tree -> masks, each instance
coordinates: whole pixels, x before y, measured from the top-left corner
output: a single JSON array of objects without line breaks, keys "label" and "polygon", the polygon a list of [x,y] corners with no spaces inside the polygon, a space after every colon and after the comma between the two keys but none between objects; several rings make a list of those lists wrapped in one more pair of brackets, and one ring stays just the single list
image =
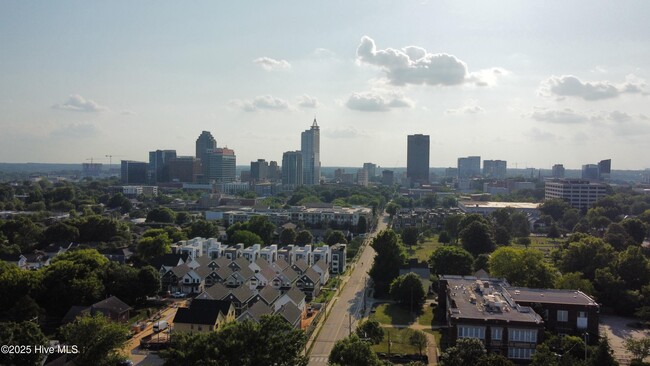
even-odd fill
[{"label": "tree", "polygon": [[390,215],[391,219],[402,207],[395,203],[391,202],[386,205],[386,212]]},{"label": "tree", "polygon": [[634,359],[641,360],[645,359],[646,357],[650,356],[650,338],[645,337],[645,338],[636,339],[631,337],[624,339],[624,345],[625,349],[633,355]]},{"label": "tree", "polygon": [[554,268],[553,268],[545,262],[542,253],[537,250],[531,249],[520,249],[509,247],[500,247],[491,254],[489,262],[490,274],[496,277],[505,277],[512,285],[540,288],[548,288],[553,286],[555,278],[557,274]]},{"label": "tree", "polygon": [[146,218],[146,222],[169,223],[174,223],[175,219],[175,213],[171,209],[164,207],[158,208],[152,210],[148,213]]},{"label": "tree", "polygon": [[292,228],[286,228],[281,231],[279,240],[281,244],[285,245],[294,244],[296,241],[297,234],[295,230]]},{"label": "tree", "polygon": [[632,243],[632,240],[623,226],[617,223],[611,223],[607,228],[603,237],[604,241],[611,245],[617,250],[624,250],[627,246],[627,245]]},{"label": "tree", "polygon": [[489,261],[490,255],[486,254],[479,254],[481,255],[477,256],[473,264],[473,270],[476,271],[482,270],[489,271]]},{"label": "tree", "polygon": [[573,272],[571,273],[566,273],[559,277],[556,281],[556,288],[561,289],[579,290],[589,295],[595,295],[595,290],[593,284],[588,279],[584,279],[581,273],[577,272]]},{"label": "tree", "polygon": [[78,228],[72,225],[68,224],[64,222],[58,222],[46,228],[43,233],[44,243],[68,243],[77,241],[80,235]]},{"label": "tree", "polygon": [[486,354],[485,348],[481,340],[472,338],[463,338],[457,340],[455,346],[450,347],[440,355],[440,364],[443,366],[456,366],[475,365],[482,356]]},{"label": "tree", "polygon": [[250,231],[246,230],[239,230],[234,233],[230,239],[231,243],[243,243],[246,248],[255,244],[262,244],[263,240],[256,234]]},{"label": "tree", "polygon": [[177,212],[176,215],[175,224],[178,225],[185,225],[191,222],[192,216],[187,212]]},{"label": "tree", "polygon": [[250,219],[247,223],[247,230],[248,230],[258,235],[262,240],[260,243],[263,243],[267,245],[270,245],[272,241],[274,230],[275,232],[275,225],[271,223],[268,217],[266,216],[257,215],[250,218]]},{"label": "tree", "polygon": [[201,237],[204,238],[214,238],[218,237],[219,233],[218,225],[214,222],[206,220],[201,219],[193,222],[190,225],[187,229],[189,238]]},{"label": "tree", "polygon": [[630,289],[639,289],[650,282],[650,262],[644,255],[640,247],[634,246],[630,246],[623,252],[618,253],[618,259],[616,265],[616,272],[626,283]]},{"label": "tree", "polygon": [[329,245],[334,245],[338,243],[340,243],[347,244],[347,240],[342,232],[338,230],[333,230],[330,235],[326,235],[325,240],[325,242]]},{"label": "tree", "polygon": [[445,216],[443,227],[444,225],[444,229],[450,236],[454,241],[458,238],[459,232],[459,228],[460,222],[463,217],[462,215],[450,215],[446,217]]},{"label": "tree", "polygon": [[443,244],[448,244],[450,243],[452,239],[448,232],[443,230],[443,231],[440,232],[438,238],[438,242],[442,243]]},{"label": "tree", "polygon": [[146,266],[139,269],[137,276],[138,292],[139,297],[152,296],[156,295],[161,289],[161,283],[160,272],[151,266]]},{"label": "tree", "polygon": [[373,280],[376,296],[384,296],[388,294],[391,282],[399,275],[399,268],[404,261],[404,252],[402,247],[399,243],[396,233],[392,230],[383,230],[374,238],[371,246],[376,252],[372,267],[369,272],[369,275]]},{"label": "tree", "polygon": [[540,205],[538,209],[542,214],[547,215],[552,217],[554,221],[559,221],[563,216],[565,212],[571,208],[569,204],[563,200],[559,199],[550,199],[552,200],[547,200]]},{"label": "tree", "polygon": [[369,319],[359,324],[356,330],[357,336],[362,339],[368,339],[371,343],[375,344],[379,344],[383,339],[384,335],[384,331],[379,322],[373,319]]},{"label": "tree", "polygon": [[509,245],[511,240],[511,235],[509,230],[502,226],[496,226],[495,231],[494,240],[497,245]]},{"label": "tree", "polygon": [[337,341],[334,345],[331,351],[327,362],[332,365],[349,366],[380,366],[381,362],[376,355],[371,349],[369,343],[363,341],[355,334]]},{"label": "tree", "polygon": [[26,321],[19,323],[10,322],[8,323],[0,323],[0,344],[4,345],[29,346],[32,352],[4,352],[0,353],[0,364],[5,365],[10,365],[41,366],[46,354],[35,351],[35,346],[49,346],[48,340],[35,322]]},{"label": "tree", "polygon": [[607,336],[599,338],[598,344],[595,346],[595,350],[592,352],[587,364],[589,366],[618,366],[619,364],[614,357],[613,352],[609,344]]},{"label": "tree", "polygon": [[296,244],[302,246],[312,243],[313,239],[312,233],[307,230],[302,230],[297,234],[296,239]]},{"label": "tree", "polygon": [[560,233],[558,228],[556,224],[554,223],[552,223],[547,234],[547,237],[550,238],[555,239],[560,237]]},{"label": "tree", "polygon": [[409,247],[409,248],[417,244],[418,237],[419,233],[418,229],[415,227],[407,227],[402,230],[401,236],[403,243]]},{"label": "tree", "polygon": [[515,366],[515,364],[504,356],[500,354],[492,353],[487,353],[479,358],[478,362],[477,362],[476,366]]},{"label": "tree", "polygon": [[136,250],[144,260],[149,259],[164,255],[171,252],[171,241],[166,233],[163,229],[163,233],[154,237],[146,236],[144,237],[138,242]]},{"label": "tree", "polygon": [[411,272],[405,275],[398,276],[390,285],[390,297],[405,308],[409,309],[413,312],[418,312],[421,310],[426,298],[426,294],[420,279],[416,274]]},{"label": "tree", "polygon": [[367,220],[365,216],[364,215],[360,215],[358,220],[357,227],[356,229],[357,233],[366,233],[368,229]]},{"label": "tree", "polygon": [[647,236],[647,228],[646,224],[642,221],[636,218],[627,218],[622,220],[620,224],[622,225],[635,244],[641,244]]},{"label": "tree", "polygon": [[408,340],[409,340],[409,344],[417,348],[418,350],[419,355],[422,356],[422,350],[426,348],[428,344],[428,339],[425,333],[419,330],[412,330],[410,333]]},{"label": "tree", "polygon": [[98,313],[93,316],[85,316],[77,318],[73,323],[70,323],[60,328],[60,332],[66,344],[77,345],[79,353],[73,362],[78,365],[101,365],[105,359],[117,352],[117,349],[122,347],[129,338],[129,333],[127,327],[121,324],[110,321],[101,314]]},{"label": "tree", "polygon": [[130,200],[121,193],[117,193],[111,197],[107,203],[107,206],[112,209],[120,208],[121,213],[128,213],[132,208],[132,204]]},{"label": "tree", "polygon": [[518,211],[514,211],[510,217],[512,224],[512,228],[511,232],[512,236],[517,237],[528,237],[530,234],[530,224],[528,218],[525,213]]},{"label": "tree", "polygon": [[448,275],[468,275],[472,273],[474,260],[471,254],[467,251],[459,247],[453,246],[443,246],[436,249],[432,254],[429,261],[431,264],[431,271],[433,274]]},{"label": "tree", "polygon": [[558,265],[559,269],[564,273],[569,272],[582,272],[586,278],[593,281],[596,269],[600,268],[604,268],[610,265],[614,262],[616,256],[613,247],[602,240],[594,237],[588,236],[581,239],[577,242],[570,243],[567,249],[562,252]]},{"label": "tree", "polygon": [[473,255],[476,256],[482,253],[491,253],[494,249],[494,243],[490,228],[486,223],[476,220],[469,223],[460,233],[461,242],[464,248]]}]

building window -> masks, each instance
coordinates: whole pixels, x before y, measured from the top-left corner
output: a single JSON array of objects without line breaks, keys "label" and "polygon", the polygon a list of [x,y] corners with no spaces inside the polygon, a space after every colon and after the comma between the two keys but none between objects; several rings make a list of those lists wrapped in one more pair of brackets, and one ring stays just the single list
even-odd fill
[{"label": "building window", "polygon": [[497,327],[492,327],[491,330],[491,339],[494,340],[501,340],[502,338],[502,334],[503,328]]},{"label": "building window", "polygon": [[509,329],[508,333],[509,337],[509,341],[534,343],[537,343],[537,330],[515,329]]},{"label": "building window", "polygon": [[567,322],[568,320],[568,311],[566,310],[558,310],[557,313],[557,321],[562,322]]},{"label": "building window", "polygon": [[458,329],[458,334],[457,338],[474,338],[481,339],[481,340],[485,339],[485,327],[467,326],[460,326],[459,324]]},{"label": "building window", "polygon": [[588,326],[588,319],[587,312],[583,311],[579,311],[578,314],[577,320],[577,324],[576,324],[578,329],[586,329]]},{"label": "building window", "polygon": [[511,348],[508,348],[508,358],[515,359],[532,359],[532,355],[533,355],[535,351],[534,349],[509,347]]}]

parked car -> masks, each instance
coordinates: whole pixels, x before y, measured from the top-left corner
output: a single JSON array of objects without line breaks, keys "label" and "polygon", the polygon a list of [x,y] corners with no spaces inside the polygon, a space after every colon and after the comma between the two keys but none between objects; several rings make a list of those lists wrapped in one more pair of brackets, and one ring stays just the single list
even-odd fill
[{"label": "parked car", "polygon": [[153,331],[155,332],[159,332],[165,330],[169,325],[167,321],[164,320],[156,322],[153,326]]},{"label": "parked car", "polygon": [[182,292],[174,292],[172,295],[173,298],[185,298],[186,294]]}]

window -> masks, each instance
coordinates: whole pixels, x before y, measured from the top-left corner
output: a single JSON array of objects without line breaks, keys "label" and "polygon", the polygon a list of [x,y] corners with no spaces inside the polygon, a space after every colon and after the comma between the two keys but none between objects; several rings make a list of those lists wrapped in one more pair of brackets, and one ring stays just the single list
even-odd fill
[{"label": "window", "polygon": [[534,349],[509,347],[511,348],[508,348],[508,358],[515,359],[532,359],[532,355],[533,355],[535,351]]},{"label": "window", "polygon": [[501,340],[502,338],[502,334],[503,328],[497,327],[492,327],[491,330],[491,339],[494,340]]},{"label": "window", "polygon": [[558,310],[557,313],[557,321],[563,322],[567,322],[568,320],[568,311],[566,310]]},{"label": "window", "polygon": [[537,343],[537,330],[515,329],[509,329],[508,333],[509,335],[509,341],[520,342]]},{"label": "window", "polygon": [[577,324],[576,324],[578,329],[586,329],[588,326],[588,319],[587,312],[581,311],[579,311],[578,314],[577,320]]},{"label": "window", "polygon": [[485,339],[485,327],[469,326],[463,326],[459,325],[458,328],[458,334],[457,338],[474,338],[481,339],[481,340]]}]

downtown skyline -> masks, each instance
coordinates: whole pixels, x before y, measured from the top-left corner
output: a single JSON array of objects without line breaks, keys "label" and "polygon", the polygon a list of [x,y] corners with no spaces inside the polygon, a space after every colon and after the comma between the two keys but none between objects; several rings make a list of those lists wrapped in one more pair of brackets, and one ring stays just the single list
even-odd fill
[{"label": "downtown skyline", "polygon": [[614,4],[602,1],[549,4],[542,2],[406,2],[397,4],[385,1],[323,4],[299,2],[236,4],[193,3],[191,7],[170,2],[113,2],[104,4],[66,1],[54,3],[6,2],[0,3],[0,83],[0,162],[80,163],[91,157],[106,164],[105,154],[144,162],[149,150],[176,149],[179,155],[192,155],[197,133],[210,130],[220,145],[236,150],[239,165],[259,159],[282,161],[282,152],[300,149],[299,133],[315,116],[321,129],[320,159],[323,166],[359,166],[368,161],[384,166],[406,166],[406,135],[419,134],[431,135],[430,167],[456,166],[457,157],[479,155],[482,159],[507,160],[508,164],[549,169],[558,162],[569,169],[611,157],[617,170],[650,168],[650,158],[641,153],[650,135],[650,107],[648,101],[650,70],[649,26],[643,17],[650,12],[650,3],[627,1]]}]

